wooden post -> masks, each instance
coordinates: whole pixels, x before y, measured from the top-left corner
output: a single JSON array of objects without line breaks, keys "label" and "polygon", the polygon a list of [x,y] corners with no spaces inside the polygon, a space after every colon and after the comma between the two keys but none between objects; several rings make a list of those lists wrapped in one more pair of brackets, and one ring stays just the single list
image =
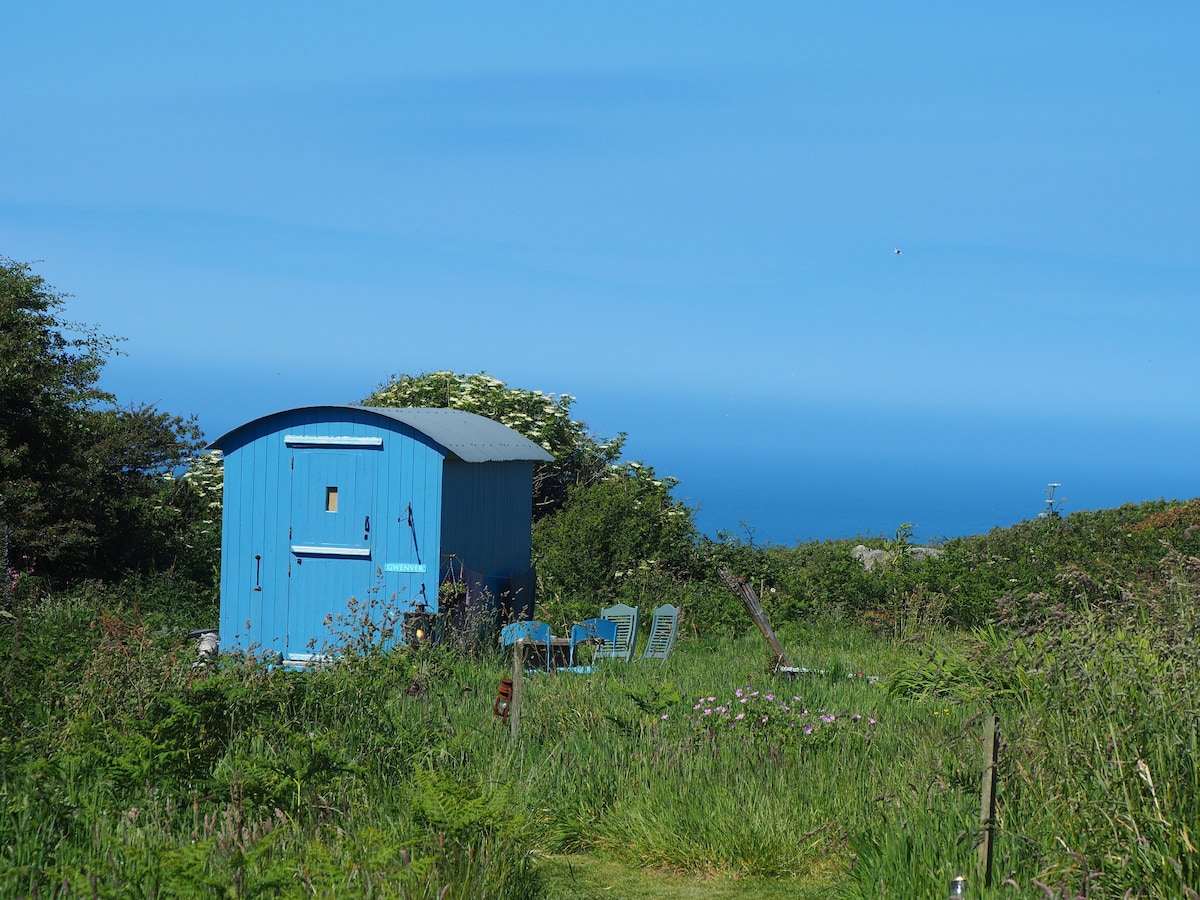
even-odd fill
[{"label": "wooden post", "polygon": [[514,643],[514,666],[512,680],[513,685],[509,719],[511,736],[515,738],[518,732],[520,717],[523,677],[525,644],[519,640]]},{"label": "wooden post", "polygon": [[759,599],[750,584],[735,577],[727,567],[720,567],[718,573],[728,588],[742,603],[747,612],[763,634],[776,657],[776,669],[781,666],[785,667],[789,665],[786,656],[778,639],[766,618]]},{"label": "wooden post", "polygon": [[990,888],[992,872],[992,852],[995,812],[995,794],[997,779],[996,771],[999,742],[998,716],[992,715],[985,718],[984,763],[982,778],[980,821],[982,840],[979,846],[979,868],[984,888]]}]

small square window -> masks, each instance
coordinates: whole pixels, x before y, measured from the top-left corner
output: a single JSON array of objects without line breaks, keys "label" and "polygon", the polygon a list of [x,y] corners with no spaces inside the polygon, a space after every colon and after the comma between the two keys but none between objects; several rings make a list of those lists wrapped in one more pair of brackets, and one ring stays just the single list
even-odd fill
[{"label": "small square window", "polygon": [[338,510],[338,490],[337,486],[327,486],[325,497],[325,508],[327,512],[336,513]]}]

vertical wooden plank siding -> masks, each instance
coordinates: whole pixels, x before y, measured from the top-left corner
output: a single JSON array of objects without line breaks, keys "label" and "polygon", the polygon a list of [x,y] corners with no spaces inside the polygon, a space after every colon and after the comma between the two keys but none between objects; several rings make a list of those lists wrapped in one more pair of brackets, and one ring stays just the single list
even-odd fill
[{"label": "vertical wooden plank siding", "polygon": [[[287,610],[287,559],[277,533],[278,522],[287,518],[287,496],[280,497],[279,488],[283,468],[279,455],[271,452],[269,441],[260,435],[226,454],[224,463],[225,501],[223,509],[221,603],[220,629],[223,646],[263,652],[280,652],[285,635]],[[277,503],[267,504],[266,497],[277,498]]]},{"label": "vertical wooden plank siding", "polygon": [[531,484],[532,463],[526,462],[498,462],[470,464],[455,460],[446,460],[442,498],[443,524],[442,539],[443,553],[456,555],[467,567],[484,575],[493,589],[506,582],[511,574],[528,570],[530,557],[532,489]]},{"label": "vertical wooden plank siding", "polygon": [[[436,611],[439,543],[439,519],[437,501],[440,489],[442,454],[419,435],[395,422],[385,439],[385,462],[377,485],[380,501],[378,512],[383,540],[379,546],[385,596],[401,610],[409,609],[423,601],[431,611]],[[425,572],[386,571],[388,563],[406,566],[425,566]],[[410,503],[412,511],[412,527],[408,515]]]},{"label": "vertical wooden plank siding", "polygon": [[[505,584],[512,573],[529,569],[532,462],[463,463],[428,436],[402,422],[365,409],[320,407],[287,411],[267,416],[231,433],[225,449],[220,628],[222,648],[273,654],[304,651],[332,636],[323,625],[326,615],[344,613],[350,597],[378,600],[400,613],[422,601],[436,612],[440,575],[446,554],[453,553],[474,570]],[[339,511],[324,508],[327,483],[303,483],[304,476],[338,480]],[[352,438],[350,442],[304,442],[304,438]],[[340,522],[324,518],[349,512],[354,521]],[[370,519],[370,530],[360,528],[360,517]],[[356,483],[369,494],[355,496]]]},{"label": "vertical wooden plank siding", "polygon": [[261,481],[243,484],[242,489],[254,498],[256,518],[254,540],[256,554],[262,553],[264,577],[270,577],[261,592],[255,593],[259,612],[262,630],[257,639],[264,651],[282,652],[286,646],[290,600],[288,593],[289,557],[287,551],[287,529],[290,518],[291,497],[287,489],[290,479],[290,457],[278,451],[273,437],[256,442],[255,454],[261,473]]},{"label": "vertical wooden plank siding", "polygon": [[[278,497],[291,497],[290,514],[280,533],[285,540],[282,550],[291,567],[288,585],[286,651],[292,653],[321,652],[336,648],[357,634],[359,626],[351,620],[350,605],[356,603],[360,612],[388,599],[380,550],[387,545],[388,525],[378,489],[390,442],[362,413],[343,411],[332,417],[317,410],[304,410],[283,422],[270,438],[270,446],[288,461],[288,485],[280,484]],[[339,558],[299,554],[292,549],[319,533],[333,545],[367,550],[369,557]],[[287,447],[288,436],[319,437],[379,438],[383,445],[356,447]],[[325,481],[335,482],[339,490],[339,512],[324,510]],[[346,517],[335,527],[324,522],[327,516]],[[381,613],[376,606],[372,615],[377,618]],[[291,540],[286,540],[289,526],[292,530]]]}]

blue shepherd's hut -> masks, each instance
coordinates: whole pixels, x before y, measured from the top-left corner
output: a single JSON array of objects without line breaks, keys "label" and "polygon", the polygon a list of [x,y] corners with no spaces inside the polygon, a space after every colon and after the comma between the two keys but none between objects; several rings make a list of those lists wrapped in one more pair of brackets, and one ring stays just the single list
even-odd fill
[{"label": "blue shepherd's hut", "polygon": [[532,606],[530,559],[533,464],[553,458],[541,447],[501,423],[470,413],[451,409],[314,406],[278,412],[241,425],[212,443],[225,456],[220,621],[221,647],[296,658],[321,651],[346,631],[351,597],[362,605],[378,599],[391,614],[438,611],[439,586],[449,577],[466,586],[467,595],[514,598],[517,606]]}]

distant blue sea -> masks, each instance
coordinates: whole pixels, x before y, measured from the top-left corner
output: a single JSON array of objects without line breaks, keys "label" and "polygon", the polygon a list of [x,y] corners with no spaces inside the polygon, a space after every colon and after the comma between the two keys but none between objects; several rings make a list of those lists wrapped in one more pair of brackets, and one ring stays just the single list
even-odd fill
[{"label": "distant blue sea", "polygon": [[714,538],[722,530],[763,543],[791,545],[799,542],[870,535],[892,537],[903,523],[910,523],[919,542],[977,534],[1035,517],[1045,508],[1046,487],[1056,481],[1062,514],[1157,499],[1189,499],[1200,496],[1200,424],[1133,422],[1114,419],[1010,418],[975,415],[888,416],[777,408],[752,410],[744,406],[680,410],[642,420],[635,409],[620,411],[630,424],[626,457],[644,459],[660,473],[681,480],[674,494],[696,508],[700,530]]},{"label": "distant blue sea", "polygon": [[978,534],[1037,516],[1045,507],[1048,480],[1060,481],[1055,496],[1062,499],[1061,513],[1119,506],[1127,502],[1200,497],[1200,488],[1195,471],[1160,472],[1157,478],[1143,473],[1080,465],[1049,475],[1039,466],[978,465],[967,461],[896,464],[882,458],[874,468],[859,462],[796,459],[785,464],[760,462],[754,475],[710,467],[702,460],[680,460],[676,468],[684,478],[675,494],[696,508],[699,528],[713,538],[722,530],[760,543],[791,544],[804,541],[872,535],[890,537],[906,522],[912,525],[915,540],[924,541]]}]

